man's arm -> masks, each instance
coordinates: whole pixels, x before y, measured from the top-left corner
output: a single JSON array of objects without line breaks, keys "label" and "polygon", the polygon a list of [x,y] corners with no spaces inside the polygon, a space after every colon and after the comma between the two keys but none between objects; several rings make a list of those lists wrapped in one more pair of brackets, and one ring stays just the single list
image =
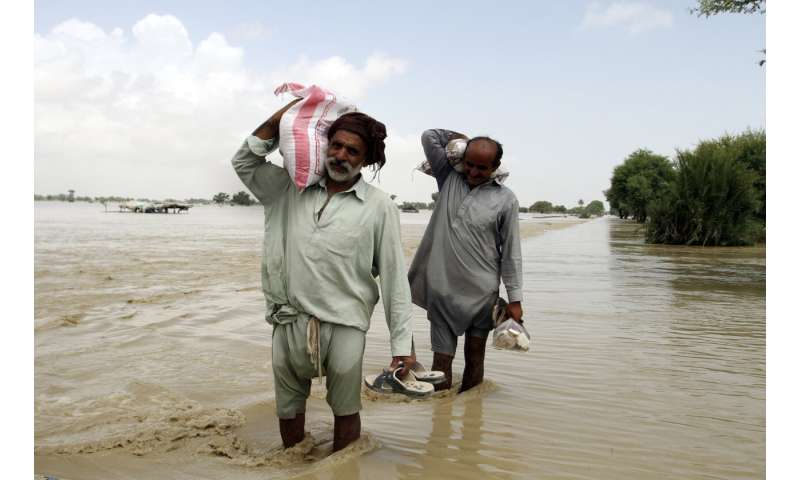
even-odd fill
[{"label": "man's arm", "polygon": [[273,139],[273,137],[276,142],[279,138],[279,129],[280,121],[284,113],[295,104],[302,99],[296,99],[285,106],[276,112],[257,128],[253,131],[252,135],[264,140]]},{"label": "man's arm", "polygon": [[407,277],[400,235],[400,225],[398,209],[393,203],[386,201],[382,219],[375,231],[375,255],[373,259],[373,266],[378,274],[387,324],[390,334],[391,353],[393,357],[391,368],[396,367],[399,361],[403,361],[407,370],[414,363],[412,343],[412,322],[410,289]]},{"label": "man's arm", "polygon": [[262,204],[267,205],[286,190],[291,184],[287,171],[282,168],[265,161],[264,157],[277,148],[279,139],[279,123],[284,112],[299,100],[295,100],[276,112],[256,129],[247,139],[233,157],[232,164],[237,174],[245,185]]},{"label": "man's arm", "polygon": [[510,317],[519,322],[521,321],[523,312],[521,304],[523,291],[522,284],[523,278],[518,215],[518,201],[514,199],[513,204],[503,212],[502,222],[500,226],[501,262],[501,276],[508,295],[508,312]]},{"label": "man's arm", "polygon": [[423,132],[421,140],[425,155],[432,168],[433,174],[437,181],[438,187],[440,190],[447,177],[453,169],[448,160],[446,154],[446,147],[449,141],[456,138],[469,139],[464,135],[457,132],[441,129],[431,129]]}]

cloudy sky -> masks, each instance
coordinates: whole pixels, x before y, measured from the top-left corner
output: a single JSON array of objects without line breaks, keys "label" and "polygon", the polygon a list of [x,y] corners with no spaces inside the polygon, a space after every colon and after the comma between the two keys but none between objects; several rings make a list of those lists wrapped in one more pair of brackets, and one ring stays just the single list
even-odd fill
[{"label": "cloudy sky", "polygon": [[246,135],[286,101],[273,96],[274,87],[284,82],[315,83],[347,97],[388,126],[387,163],[376,185],[402,200],[429,201],[435,182],[412,169],[423,159],[419,136],[427,128],[450,128],[470,135],[489,134],[504,143],[511,186],[524,206],[543,199],[573,207],[580,200],[602,199],[613,168],[637,147],[672,156],[676,148],[691,148],[698,140],[765,126],[765,69],[756,66],[766,42],[764,15],[724,15],[700,19],[688,12],[695,0],[516,2],[378,2],[158,1],[121,2],[36,0],[35,5],[35,127],[34,192],[44,195],[75,189],[78,195],[114,195],[156,198],[211,197],[214,193],[243,190],[228,161]]}]

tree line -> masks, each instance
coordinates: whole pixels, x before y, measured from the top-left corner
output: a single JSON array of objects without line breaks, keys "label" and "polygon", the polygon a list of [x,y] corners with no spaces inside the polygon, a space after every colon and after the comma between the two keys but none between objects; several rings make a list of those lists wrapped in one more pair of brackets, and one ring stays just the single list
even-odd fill
[{"label": "tree line", "polygon": [[146,198],[140,198],[117,196],[77,196],[61,193],[59,194],[49,194],[45,195],[39,194],[34,194],[34,201],[56,201],[79,202],[96,203],[105,204],[115,202],[121,202],[136,201],[150,203],[176,203],[199,204],[207,205],[213,202],[211,200],[202,198],[190,198],[179,200],[172,198],[167,198],[163,200],[157,200]]},{"label": "tree line", "polygon": [[534,203],[529,207],[520,207],[520,212],[524,213],[528,212],[532,213],[551,214],[549,213],[576,215],[582,218],[589,218],[595,216],[601,216],[605,214],[605,208],[602,202],[598,200],[594,200],[584,206],[584,199],[579,199],[577,207],[568,208],[563,205],[554,205],[548,201],[538,201]]},{"label": "tree line", "polygon": [[645,225],[646,240],[651,243],[698,245],[751,245],[766,239],[766,134],[764,130],[748,130],[738,135],[724,135],[715,139],[702,141],[693,149],[677,150],[673,160],[646,149],[639,149],[630,154],[621,165],[614,168],[610,188],[604,192],[612,213],[622,218],[630,218]]},{"label": "tree line", "polygon": [[[139,198],[116,196],[90,197],[88,196],[75,196],[72,192],[69,194],[64,194],[46,195],[34,194],[34,201],[64,201],[73,202],[73,201],[105,204],[113,202],[142,201],[140,202],[154,203],[159,201],[146,198]],[[231,194],[220,192],[214,195],[211,199],[199,198],[191,198],[183,200],[183,203],[208,205],[209,204],[226,205],[235,205],[248,206],[257,203],[255,199],[245,191],[241,191]],[[427,203],[423,202],[404,202],[399,208],[433,209],[437,195],[433,193],[432,198],[434,202]],[[172,202],[179,203],[179,201],[171,198],[162,201],[167,203]],[[394,201],[397,195],[391,195]]]},{"label": "tree line", "polygon": [[249,195],[246,191],[240,191],[231,195],[221,191],[212,197],[212,202],[218,205],[224,205],[222,204],[248,206],[256,203],[256,200]]}]

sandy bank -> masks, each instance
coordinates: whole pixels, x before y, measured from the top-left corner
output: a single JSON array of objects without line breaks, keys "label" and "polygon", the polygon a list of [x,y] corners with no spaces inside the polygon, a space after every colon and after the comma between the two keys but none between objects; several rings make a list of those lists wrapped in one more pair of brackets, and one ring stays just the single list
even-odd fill
[{"label": "sandy bank", "polygon": [[[527,219],[519,221],[520,233],[522,240],[540,235],[549,231],[567,228],[588,220],[575,217],[563,217],[544,220],[542,219]],[[413,257],[420,243],[425,231],[427,224],[402,224],[401,239],[406,258],[409,263]]]}]

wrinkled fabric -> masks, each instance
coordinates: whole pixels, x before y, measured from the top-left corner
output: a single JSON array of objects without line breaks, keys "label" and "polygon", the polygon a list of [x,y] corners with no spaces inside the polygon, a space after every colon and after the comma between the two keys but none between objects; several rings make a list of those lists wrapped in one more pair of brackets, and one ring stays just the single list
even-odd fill
[{"label": "wrinkled fabric", "polygon": [[500,281],[504,282],[510,302],[522,301],[522,268],[518,216],[518,202],[513,192],[494,179],[470,190],[466,178],[452,167],[446,156],[446,145],[454,133],[446,130],[428,130],[422,134],[423,149],[439,186],[439,196],[433,213],[408,274],[413,303],[427,310],[429,319],[446,322],[455,335],[462,335],[471,324],[491,318],[492,309],[498,298]]},{"label": "wrinkled fabric", "polygon": [[407,355],[411,352],[412,323],[410,295],[400,237],[399,213],[397,207],[386,194],[368,184],[361,178],[349,190],[327,197],[326,178],[300,192],[294,188],[285,169],[266,161],[263,157],[277,148],[274,139],[264,141],[251,135],[234,156],[232,163],[241,180],[264,206],[265,224],[262,264],[262,286],[267,308],[267,322],[277,324],[292,322],[299,316],[313,316],[324,322],[354,327],[364,332],[368,330],[372,313],[381,293],[391,338],[392,356]]},{"label": "wrinkled fabric", "polygon": [[[365,344],[365,333],[355,328],[329,323],[321,323],[319,331],[320,357],[320,364],[324,372],[327,391],[326,399],[334,414],[338,416],[350,415],[361,411],[362,362]],[[279,418],[290,419],[306,411],[306,402],[311,390],[312,378],[318,375],[319,366],[314,363],[307,354],[305,346],[309,317],[300,316],[293,322],[274,325],[272,341],[272,367],[275,380],[274,386],[276,412]]]}]

